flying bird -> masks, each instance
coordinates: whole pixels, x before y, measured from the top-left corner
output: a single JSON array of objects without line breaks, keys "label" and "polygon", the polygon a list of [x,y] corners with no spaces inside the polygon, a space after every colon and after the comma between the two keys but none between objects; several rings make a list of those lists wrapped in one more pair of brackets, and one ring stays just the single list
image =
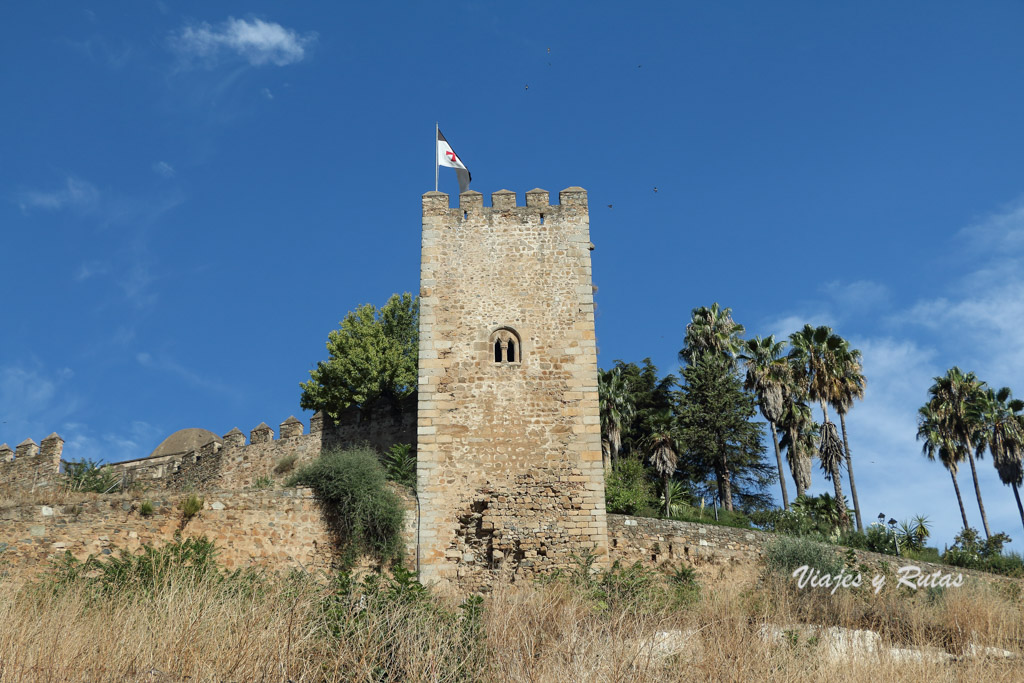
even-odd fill
[{"label": "flying bird", "polygon": [[526,84],[524,89],[527,91],[528,91],[529,87],[529,86],[530,85]]},{"label": "flying bird", "polygon": [[653,190],[656,194],[658,192],[658,188],[656,185],[653,189]]},{"label": "flying bird", "polygon": [[609,209],[612,209],[613,208],[613,204],[609,204],[607,205]]}]

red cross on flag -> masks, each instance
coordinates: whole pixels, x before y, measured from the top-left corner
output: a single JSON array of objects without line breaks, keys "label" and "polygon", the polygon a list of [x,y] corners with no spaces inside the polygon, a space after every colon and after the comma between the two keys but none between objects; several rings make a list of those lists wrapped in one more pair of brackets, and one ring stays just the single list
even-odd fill
[{"label": "red cross on flag", "polygon": [[463,162],[454,151],[439,129],[437,129],[437,165],[455,168],[460,188],[460,193],[464,192],[468,189],[471,179],[471,175]]}]

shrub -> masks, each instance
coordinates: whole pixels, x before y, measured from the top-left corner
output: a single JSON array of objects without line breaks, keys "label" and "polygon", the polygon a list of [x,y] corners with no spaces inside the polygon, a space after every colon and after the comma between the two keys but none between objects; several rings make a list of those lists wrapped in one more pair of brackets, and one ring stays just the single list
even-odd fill
[{"label": "shrub", "polygon": [[659,501],[648,473],[640,459],[625,457],[619,459],[617,465],[606,477],[606,505],[608,513],[613,513],[651,517],[657,516]]},{"label": "shrub", "polygon": [[258,490],[271,489],[274,485],[274,481],[272,477],[268,476],[263,476],[255,479],[252,484],[251,489]]},{"label": "shrub", "polygon": [[258,576],[252,572],[238,570],[229,574],[224,573],[216,562],[217,551],[214,543],[205,537],[191,537],[183,540],[177,533],[173,541],[160,548],[144,544],[136,555],[122,550],[118,556],[90,556],[84,561],[76,560],[69,551],[53,565],[53,573],[48,580],[50,586],[57,591],[81,582],[92,588],[98,595],[107,597],[137,591],[151,595],[161,590],[182,584],[195,585],[205,581],[221,582],[226,579],[243,580],[250,586]]},{"label": "shrub", "polygon": [[1011,540],[1007,534],[1000,532],[985,540],[980,540],[977,529],[969,528],[962,531],[955,537],[953,546],[946,550],[942,557],[943,561],[954,566],[985,571],[1017,577],[1024,576],[1024,558],[1015,553],[1003,554],[1003,545]]},{"label": "shrub", "polygon": [[67,476],[69,487],[74,491],[94,493],[109,493],[120,486],[120,477],[109,468],[89,459],[83,459],[78,461],[67,461],[63,463],[65,475]]},{"label": "shrub", "polygon": [[838,574],[844,567],[844,563],[832,547],[805,538],[781,536],[766,544],[764,559],[767,572],[789,577],[798,568],[805,565],[817,570],[823,574]]},{"label": "shrub", "polygon": [[139,509],[139,515],[146,517],[151,516],[154,512],[154,507],[151,501],[146,500],[141,503]]},{"label": "shrub", "polygon": [[388,479],[415,490],[417,481],[417,464],[416,457],[411,444],[393,444],[384,458],[384,465]]},{"label": "shrub", "polygon": [[285,474],[292,471],[298,458],[297,454],[292,453],[277,460],[273,470],[277,474]]},{"label": "shrub", "polygon": [[179,508],[182,512],[183,518],[184,521],[188,521],[198,513],[203,508],[204,502],[203,498],[199,497],[195,494],[191,494],[187,497],[182,499],[179,503]]},{"label": "shrub", "polygon": [[404,509],[400,499],[386,484],[385,472],[374,451],[366,447],[353,449],[325,451],[314,461],[297,472],[289,479],[288,485],[301,485],[313,488],[339,545],[351,562],[357,553],[365,553],[385,562],[396,560],[401,556]]}]

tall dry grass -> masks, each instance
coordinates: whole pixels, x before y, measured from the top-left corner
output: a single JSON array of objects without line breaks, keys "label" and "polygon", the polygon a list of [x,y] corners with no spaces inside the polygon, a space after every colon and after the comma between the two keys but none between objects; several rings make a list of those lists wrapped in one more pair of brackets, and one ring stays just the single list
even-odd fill
[{"label": "tall dry grass", "polygon": [[[965,656],[970,641],[1022,653],[1022,614],[1019,598],[979,585],[929,595],[894,591],[871,595],[797,592],[785,581],[732,575],[715,569],[704,574],[699,600],[679,600],[651,585],[629,580],[610,585],[584,579],[503,587],[479,603],[422,592],[417,585],[379,582],[370,587],[290,576],[237,581],[208,576],[104,593],[82,578],[17,587],[0,582],[0,681],[604,681],[807,680],[951,680],[1024,681],[1022,661]],[[763,639],[765,625],[793,628],[803,623],[877,629],[885,644],[907,648],[942,648],[961,657],[947,662],[896,660],[884,654],[832,660],[813,638],[797,635],[781,644]]]}]

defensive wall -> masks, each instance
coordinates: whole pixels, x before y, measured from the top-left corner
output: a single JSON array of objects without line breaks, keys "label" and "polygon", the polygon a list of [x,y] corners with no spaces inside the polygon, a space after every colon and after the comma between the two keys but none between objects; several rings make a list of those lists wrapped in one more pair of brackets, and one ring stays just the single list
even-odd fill
[{"label": "defensive wall", "polygon": [[[259,481],[278,479],[287,472],[275,471],[284,458],[294,458],[292,469],[314,459],[325,447],[367,444],[384,453],[395,443],[416,444],[416,413],[414,400],[410,398],[398,406],[382,400],[367,412],[352,408],[342,413],[336,423],[331,423],[320,411],[311,417],[309,433],[305,433],[305,425],[293,416],[279,424],[276,439],[274,430],[264,422],[252,429],[247,444],[245,434],[236,428],[194,449],[155,457],[144,457],[109,464],[109,469],[118,475],[120,487],[126,489],[134,486],[146,490],[169,490],[244,489]],[[0,445],[0,495],[13,496],[22,493],[41,495],[62,486],[61,466],[64,440],[52,433],[38,445],[28,438],[12,451],[7,444]]]},{"label": "defensive wall", "polygon": [[[177,532],[185,536],[205,536],[216,543],[219,561],[229,568],[258,568],[285,572],[298,569],[315,573],[328,572],[338,558],[334,542],[310,488],[294,488],[277,490],[211,491],[203,492],[203,508],[186,522],[179,505],[182,495],[163,492],[151,498],[152,513],[144,516],[140,510],[142,499],[122,495],[98,496],[81,502],[45,505],[29,504],[0,507],[0,580],[20,581],[34,577],[69,551],[76,559],[136,551],[144,544],[160,546],[172,540]],[[639,562],[646,567],[670,571],[682,565],[737,563],[752,565],[760,561],[766,546],[776,535],[760,531],[705,524],[615,515],[606,515],[610,546],[609,559],[627,565]],[[989,581],[1021,583],[1017,580],[974,571],[855,550],[856,563],[866,565],[871,572],[912,564],[921,568],[923,575],[938,571]],[[406,550],[405,565],[415,569],[417,513],[415,495],[409,490],[395,486],[406,510],[404,537]]]}]

